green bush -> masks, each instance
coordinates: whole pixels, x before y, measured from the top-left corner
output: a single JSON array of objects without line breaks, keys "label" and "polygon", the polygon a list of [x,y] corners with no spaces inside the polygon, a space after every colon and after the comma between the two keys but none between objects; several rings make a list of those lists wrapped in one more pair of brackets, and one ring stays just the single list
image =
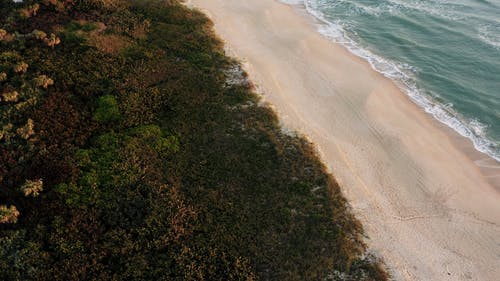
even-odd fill
[{"label": "green bush", "polygon": [[118,102],[114,96],[106,95],[98,99],[98,106],[94,114],[93,119],[99,122],[103,123],[107,123],[119,121],[121,117],[120,108],[119,110]]},{"label": "green bush", "polygon": [[[336,181],[326,173],[311,144],[302,138],[283,134],[276,116],[270,109],[261,106],[244,74],[230,73],[227,69],[236,69],[234,60],[225,56],[222,44],[213,34],[210,21],[202,14],[173,1],[41,0],[3,6],[0,0],[0,22],[9,34],[20,34],[17,40],[0,43],[0,72],[5,93],[19,93],[0,98],[0,111],[0,280],[326,280],[344,278],[348,280],[387,280],[378,260],[365,257],[361,226],[351,213]],[[85,38],[103,35],[127,39],[127,45],[121,52],[109,53],[90,45]],[[52,2],[21,22],[16,9],[43,2]],[[45,46],[45,34],[53,34],[52,39],[63,38],[55,48]],[[25,71],[13,71],[23,62],[30,67]]]}]

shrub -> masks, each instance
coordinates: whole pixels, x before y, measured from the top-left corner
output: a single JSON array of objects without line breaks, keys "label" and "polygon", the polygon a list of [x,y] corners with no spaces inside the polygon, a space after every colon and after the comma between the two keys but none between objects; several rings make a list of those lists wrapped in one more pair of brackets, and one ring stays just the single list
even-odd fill
[{"label": "shrub", "polygon": [[24,62],[20,62],[16,64],[13,69],[15,71],[13,72],[20,73],[25,73],[28,69],[29,65]]},{"label": "shrub", "polygon": [[12,123],[8,123],[8,124],[3,126],[0,131],[0,140],[4,140],[9,141],[11,136],[11,131],[13,127],[13,125]]},{"label": "shrub", "polygon": [[54,48],[55,46],[60,44],[61,42],[60,38],[56,36],[56,35],[52,33],[49,37],[46,38],[42,41],[48,46]]},{"label": "shrub", "polygon": [[115,97],[111,95],[106,95],[99,98],[98,102],[98,106],[94,114],[93,119],[99,122],[103,123],[107,123],[117,121],[121,118],[121,114],[119,108],[118,103]]},{"label": "shrub", "polygon": [[35,29],[36,30],[33,30],[31,34],[35,39],[43,41],[43,40],[47,38],[47,34],[43,31]]},{"label": "shrub", "polygon": [[54,84],[54,82],[52,79],[45,75],[40,75],[34,79],[35,85],[37,87],[41,87],[45,89],[46,89],[50,86]]},{"label": "shrub", "polygon": [[6,30],[2,29],[0,29],[0,41],[2,41],[8,34]]},{"label": "shrub", "polygon": [[129,1],[123,0],[77,0],[76,3],[76,8],[85,11],[97,10],[98,11],[105,11],[110,12],[124,9],[129,6]]},{"label": "shrub", "polygon": [[149,20],[145,20],[138,24],[135,24],[133,28],[130,32],[130,34],[133,38],[138,39],[146,39],[151,27],[151,23]]},{"label": "shrub", "polygon": [[4,205],[0,205],[0,224],[7,223],[16,223],[19,215],[20,215],[19,211],[17,209],[14,205],[12,205],[9,207],[8,207]]},{"label": "shrub", "polygon": [[72,0],[43,0],[43,4],[47,6],[52,6],[54,7],[56,11],[62,12],[71,8],[72,6]]},{"label": "shrub", "polygon": [[[244,75],[224,53],[221,42],[213,34],[209,20],[201,13],[188,9],[174,0],[26,0],[21,4],[12,4],[11,0],[0,0],[0,23],[20,40],[0,46],[0,71],[10,75],[0,94],[19,90],[15,105],[2,99],[0,106],[0,136],[0,200],[9,204],[0,208],[0,222],[14,222],[19,215],[16,205],[23,214],[22,224],[0,226],[0,280],[247,280],[324,280],[332,271],[354,280],[384,280],[384,273],[373,270],[377,263],[359,258],[364,251],[360,225],[349,212],[338,185],[325,171],[312,146],[302,138],[283,135],[275,114],[267,108],[259,106],[258,98],[244,81]],[[24,7],[37,2],[44,3],[37,16],[27,20],[19,20],[17,7]],[[24,61],[34,70],[22,75],[12,75],[12,67]],[[57,80],[57,86],[47,95],[43,89],[53,84]],[[87,22],[94,22],[99,28],[85,27]]]},{"label": "shrub", "polygon": [[43,190],[43,179],[33,181],[31,180],[26,180],[26,182],[20,187],[20,191],[24,194],[25,197],[31,196],[33,197],[37,197]]},{"label": "shrub", "polygon": [[12,92],[7,92],[2,94],[3,100],[6,102],[17,102],[19,98],[19,93],[16,91],[10,91]]},{"label": "shrub", "polygon": [[34,4],[29,6],[25,8],[19,10],[19,13],[21,17],[26,19],[32,17],[32,16],[36,16],[40,8],[40,5],[37,3]]},{"label": "shrub", "polygon": [[17,129],[16,132],[20,137],[26,140],[27,140],[32,136],[34,135],[34,123],[32,119],[28,119],[27,123],[22,127]]}]

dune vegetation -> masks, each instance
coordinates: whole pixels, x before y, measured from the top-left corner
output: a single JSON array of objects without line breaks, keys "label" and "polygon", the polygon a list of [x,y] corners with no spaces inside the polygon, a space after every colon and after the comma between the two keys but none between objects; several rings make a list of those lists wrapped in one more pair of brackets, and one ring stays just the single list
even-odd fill
[{"label": "dune vegetation", "polygon": [[237,61],[226,56],[221,41],[213,34],[211,22],[201,13],[187,8],[174,0],[34,0],[15,3],[10,0],[0,1],[0,280],[386,280],[387,275],[376,258],[366,252],[360,223],[353,217],[337,183],[325,170],[310,143],[303,138],[283,131],[275,114],[260,101]]}]

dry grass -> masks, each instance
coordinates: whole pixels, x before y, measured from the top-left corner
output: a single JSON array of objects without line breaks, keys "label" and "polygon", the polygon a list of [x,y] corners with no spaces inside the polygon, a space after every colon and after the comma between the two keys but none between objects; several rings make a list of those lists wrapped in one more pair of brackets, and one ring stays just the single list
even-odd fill
[{"label": "dry grass", "polygon": [[[96,47],[99,50],[105,53],[112,54],[117,54],[121,52],[126,47],[130,46],[131,42],[127,37],[115,34],[106,34],[104,32],[107,28],[105,24],[101,22],[92,23],[95,27],[95,29],[89,32],[87,32],[80,30],[76,32],[78,34],[83,37],[87,38],[89,45]],[[88,24],[88,22],[80,20],[79,24],[83,25]],[[141,34],[141,31],[137,31],[138,35]]]},{"label": "dry grass", "polygon": [[124,48],[129,47],[131,43],[126,37],[114,34],[107,34],[91,33],[88,39],[89,44],[95,47],[101,51],[105,53],[112,54],[117,54],[121,52]]},{"label": "dry grass", "polygon": [[146,20],[141,23],[142,24],[137,24],[131,32],[131,36],[136,39],[145,39],[147,38],[147,34],[149,33],[151,25],[150,21]]}]

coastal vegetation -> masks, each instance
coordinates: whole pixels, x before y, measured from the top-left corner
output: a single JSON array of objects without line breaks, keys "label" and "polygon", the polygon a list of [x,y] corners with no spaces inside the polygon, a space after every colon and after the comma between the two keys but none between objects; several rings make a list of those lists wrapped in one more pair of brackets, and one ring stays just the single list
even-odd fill
[{"label": "coastal vegetation", "polygon": [[35,0],[14,3],[10,0],[0,0],[0,280],[387,280],[379,261],[366,251],[361,225],[352,215],[338,185],[319,160],[312,145],[302,137],[284,133],[275,114],[260,101],[237,61],[226,56],[221,41],[213,34],[211,22],[201,13],[187,8],[175,0]]}]

